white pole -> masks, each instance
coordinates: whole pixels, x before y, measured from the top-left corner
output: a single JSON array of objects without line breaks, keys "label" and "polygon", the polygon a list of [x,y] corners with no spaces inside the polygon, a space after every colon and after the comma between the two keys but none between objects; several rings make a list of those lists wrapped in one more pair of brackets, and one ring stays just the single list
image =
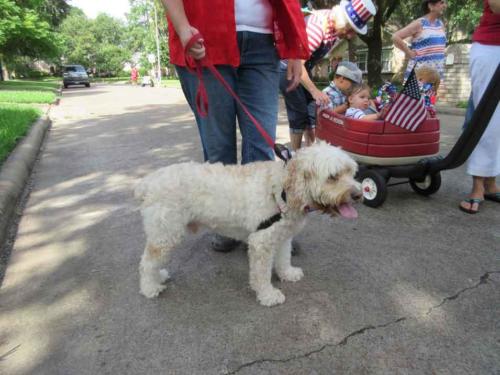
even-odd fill
[{"label": "white pole", "polygon": [[158,25],[157,12],[155,0],[153,0],[154,13],[155,21],[155,34],[156,38],[157,58],[157,85],[156,85],[158,88],[161,87],[161,70],[160,55],[159,34]]}]

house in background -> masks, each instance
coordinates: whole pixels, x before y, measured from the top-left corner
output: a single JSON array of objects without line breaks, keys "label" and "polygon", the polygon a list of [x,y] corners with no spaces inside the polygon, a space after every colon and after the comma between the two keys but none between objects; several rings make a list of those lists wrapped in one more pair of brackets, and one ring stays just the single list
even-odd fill
[{"label": "house in background", "polygon": [[[449,44],[446,49],[445,77],[439,89],[439,103],[454,106],[459,102],[463,102],[468,100],[471,89],[469,75],[469,53],[471,44],[455,43],[457,44]],[[401,81],[406,67],[406,60],[403,52],[401,51],[392,44],[391,35],[388,31],[384,31],[382,54],[382,81]],[[315,79],[322,82],[327,82],[330,73],[335,65],[335,61],[344,60],[349,60],[348,42],[344,41],[330,53],[321,64],[318,65],[313,72]],[[356,59],[354,61],[362,71],[366,79],[368,63],[368,49],[366,45],[359,37],[352,41]]]}]

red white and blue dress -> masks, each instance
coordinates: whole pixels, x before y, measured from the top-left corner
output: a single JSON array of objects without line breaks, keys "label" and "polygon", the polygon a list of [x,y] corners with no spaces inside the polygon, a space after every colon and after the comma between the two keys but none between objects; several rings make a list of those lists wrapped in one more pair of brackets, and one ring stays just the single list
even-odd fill
[{"label": "red white and blue dress", "polygon": [[439,72],[441,79],[444,78],[445,51],[447,41],[445,29],[443,22],[439,19],[438,19],[433,22],[424,17],[420,19],[422,30],[420,34],[412,40],[410,48],[416,52],[416,57],[409,60],[404,76],[405,80],[407,79],[413,69],[417,69],[422,66],[425,66],[433,68]]}]

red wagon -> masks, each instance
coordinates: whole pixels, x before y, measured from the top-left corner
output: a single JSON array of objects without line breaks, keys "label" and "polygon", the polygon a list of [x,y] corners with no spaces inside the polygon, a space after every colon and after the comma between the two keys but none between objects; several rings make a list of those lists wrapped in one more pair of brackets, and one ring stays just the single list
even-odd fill
[{"label": "red wagon", "polygon": [[[347,118],[330,110],[320,110],[317,115],[317,137],[342,148],[346,151],[361,165],[358,178],[362,184],[365,205],[376,207],[380,205],[386,200],[388,182],[390,177],[407,177],[412,188],[419,194],[428,195],[435,193],[441,185],[441,177],[439,172],[423,176],[418,174],[414,176],[410,173],[401,173],[411,170],[415,164],[437,156],[439,152],[440,130],[439,118],[427,119],[413,132],[394,125],[385,121],[368,121],[357,119]],[[411,166],[411,168],[404,168],[404,166]]]}]

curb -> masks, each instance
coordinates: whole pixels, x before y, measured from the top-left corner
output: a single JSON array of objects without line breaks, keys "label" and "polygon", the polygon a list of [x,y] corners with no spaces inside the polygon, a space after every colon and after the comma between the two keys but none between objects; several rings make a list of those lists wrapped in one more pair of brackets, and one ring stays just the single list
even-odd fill
[{"label": "curb", "polygon": [[47,131],[51,123],[50,118],[45,115],[38,119],[32,126],[28,134],[17,146],[1,167],[0,174],[0,245],[3,244],[6,238],[8,228],[19,200],[32,169]]},{"label": "curb", "polygon": [[438,115],[441,114],[446,114],[460,116],[465,116],[466,111],[467,110],[463,108],[459,108],[444,106],[440,107],[442,106],[437,105],[436,108]]}]

